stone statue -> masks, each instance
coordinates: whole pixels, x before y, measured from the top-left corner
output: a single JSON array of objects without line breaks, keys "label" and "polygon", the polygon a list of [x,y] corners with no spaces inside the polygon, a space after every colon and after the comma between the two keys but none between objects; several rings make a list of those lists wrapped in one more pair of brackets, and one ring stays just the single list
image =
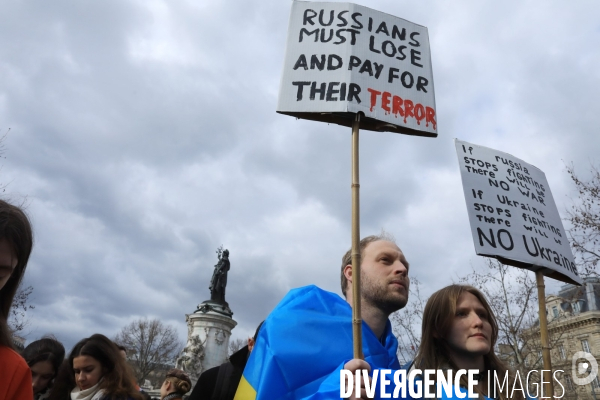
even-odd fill
[{"label": "stone statue", "polygon": [[223,250],[221,246],[217,251],[219,260],[215,267],[209,288],[211,292],[211,301],[220,304],[227,304],[225,300],[225,291],[227,283],[227,274],[230,268],[229,253],[227,249]]},{"label": "stone statue", "polygon": [[176,367],[186,372],[197,379],[203,371],[203,362],[205,350],[205,342],[202,341],[199,336],[189,337],[187,346],[183,350],[181,354],[176,361]]}]

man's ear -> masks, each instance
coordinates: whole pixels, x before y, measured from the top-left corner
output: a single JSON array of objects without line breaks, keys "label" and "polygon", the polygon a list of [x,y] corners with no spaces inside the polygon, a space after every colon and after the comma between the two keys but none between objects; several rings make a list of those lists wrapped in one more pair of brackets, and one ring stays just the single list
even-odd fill
[{"label": "man's ear", "polygon": [[352,282],[352,266],[353,265],[349,264],[344,267],[344,275],[350,285]]}]

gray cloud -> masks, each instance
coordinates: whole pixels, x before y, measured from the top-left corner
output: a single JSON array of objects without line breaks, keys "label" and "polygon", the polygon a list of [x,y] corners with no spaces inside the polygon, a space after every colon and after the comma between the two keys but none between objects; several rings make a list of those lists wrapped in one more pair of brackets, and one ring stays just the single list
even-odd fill
[{"label": "gray cloud", "polygon": [[[96,331],[111,336],[135,317],[156,317],[176,325],[183,341],[186,332],[184,315],[210,296],[208,287],[219,244],[230,249],[232,263],[227,296],[238,323],[233,336],[247,337],[290,288],[313,283],[338,293],[340,258],[350,245],[350,129],[275,114],[290,4],[286,2],[129,2],[93,4],[51,3],[42,5],[10,4],[0,18],[0,128],[10,129],[0,182],[9,182],[8,197],[25,201],[35,225],[36,244],[25,280],[34,290],[29,339],[53,332],[69,346]],[[596,131],[600,121],[596,108],[600,84],[598,44],[597,3],[528,3],[426,2],[410,6],[398,1],[376,0],[368,6],[429,27],[440,135],[436,140],[373,132],[361,132],[361,231],[364,236],[385,229],[394,235],[412,263],[412,273],[430,293],[481,262],[474,254],[452,138],[457,138],[512,153],[545,171],[561,213],[574,193],[561,159],[584,172],[599,147]]]}]

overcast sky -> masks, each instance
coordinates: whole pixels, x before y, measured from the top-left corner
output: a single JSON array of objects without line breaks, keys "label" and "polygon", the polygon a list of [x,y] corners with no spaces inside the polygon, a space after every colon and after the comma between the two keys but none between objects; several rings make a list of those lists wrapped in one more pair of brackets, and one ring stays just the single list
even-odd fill
[{"label": "overcast sky", "polygon": [[[232,338],[247,337],[289,289],[313,283],[338,293],[341,255],[350,247],[350,128],[277,115],[276,109],[291,2],[287,0],[239,1],[133,1],[57,2],[6,2],[0,17],[0,130],[7,132],[0,182],[8,185],[2,196],[14,202],[25,203],[35,228],[35,245],[24,282],[34,287],[27,340],[52,332],[69,348],[78,340],[97,332],[111,336],[137,317],[158,318],[176,327],[183,341],[186,335],[185,316],[211,295],[208,288],[220,244],[230,250],[231,267],[226,297],[238,323]],[[432,1],[373,0],[362,4],[428,27],[437,104],[438,139],[366,131],[361,134],[361,236],[385,230],[394,235],[411,263],[411,275],[421,281],[429,294],[484,261],[474,253],[453,137],[513,154],[544,171],[562,216],[576,194],[564,167],[571,162],[582,175],[598,155],[600,116],[600,4],[595,1]]]}]

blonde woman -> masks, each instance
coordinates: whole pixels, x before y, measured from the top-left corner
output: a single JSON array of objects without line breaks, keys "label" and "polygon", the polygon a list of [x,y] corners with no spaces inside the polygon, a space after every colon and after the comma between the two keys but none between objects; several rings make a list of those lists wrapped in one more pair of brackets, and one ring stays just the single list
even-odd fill
[{"label": "blonde woman", "polygon": [[[484,295],[476,288],[466,285],[450,285],[434,293],[427,302],[423,316],[421,345],[411,368],[442,370],[478,370],[478,384],[473,390],[481,396],[501,400],[524,400],[523,391],[506,392],[513,387],[514,377],[507,367],[494,353],[494,348],[498,335],[498,326],[494,315]],[[509,385],[504,385],[504,390],[494,386],[494,373],[503,381],[506,374],[508,374]],[[464,375],[461,379],[461,388],[454,388],[456,396],[456,391],[466,392],[468,382]],[[488,372],[491,379],[488,386]],[[520,387],[519,381],[516,387]]]},{"label": "blonde woman", "polygon": [[191,388],[191,381],[189,377],[185,372],[178,369],[172,369],[166,373],[166,377],[160,389],[161,400],[180,400]]}]

